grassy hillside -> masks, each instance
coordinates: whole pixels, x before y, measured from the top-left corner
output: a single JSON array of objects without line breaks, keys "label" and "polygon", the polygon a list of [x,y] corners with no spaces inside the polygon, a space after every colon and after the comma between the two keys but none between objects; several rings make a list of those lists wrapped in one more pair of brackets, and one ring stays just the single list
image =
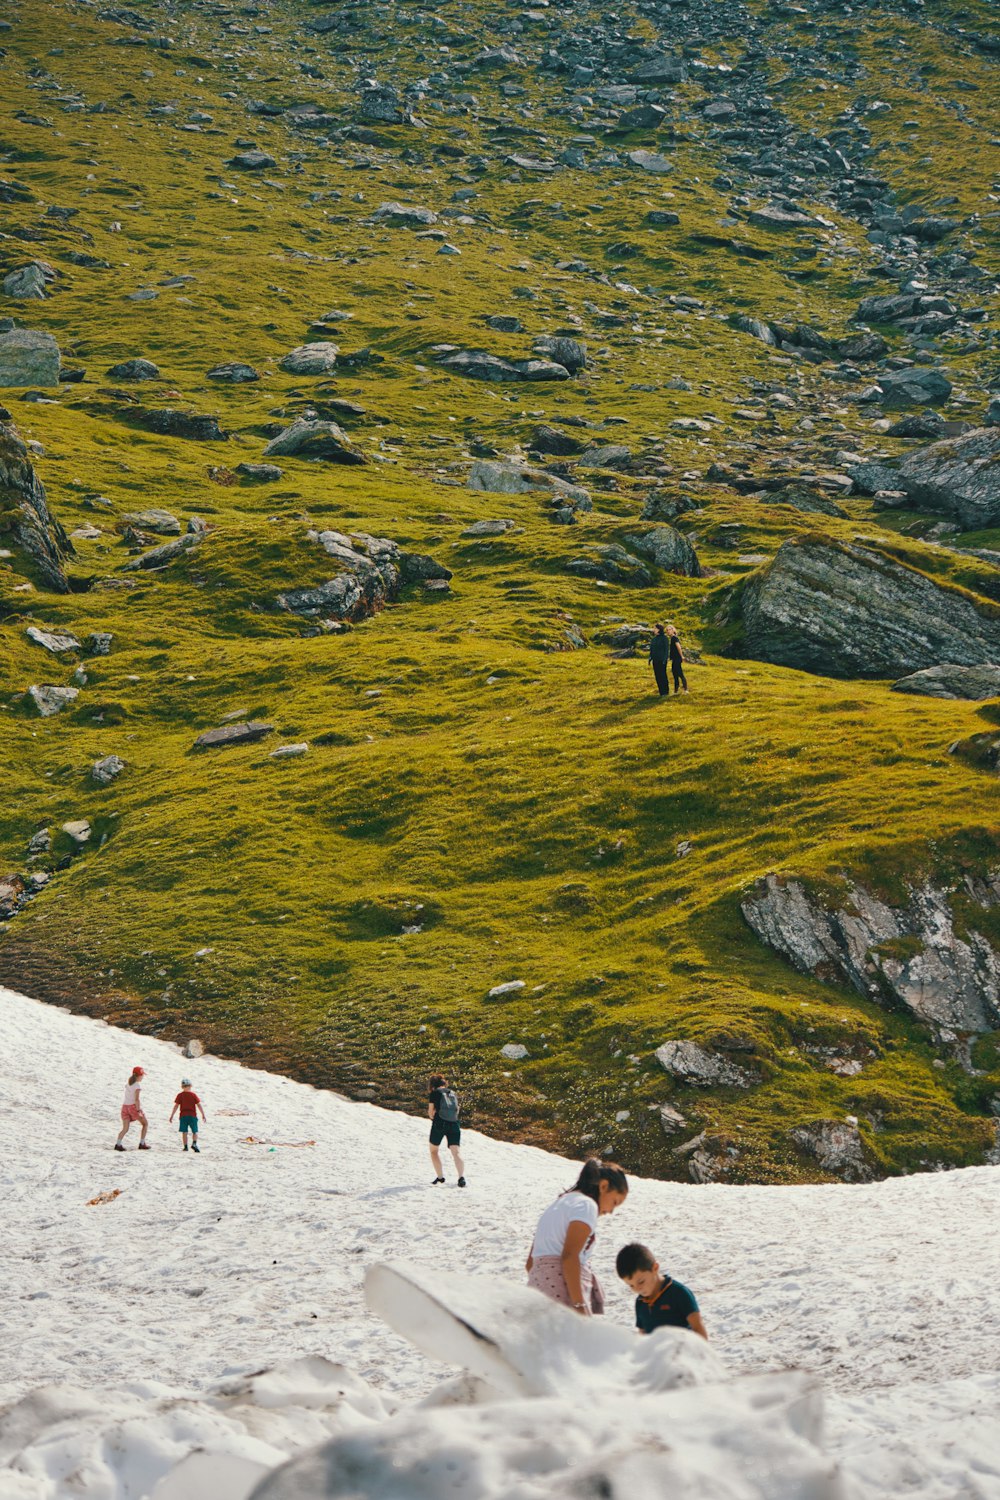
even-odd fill
[{"label": "grassy hillside", "polygon": [[[675,1145],[702,1128],[736,1148],[732,1176],[759,1181],[817,1177],[787,1134],[799,1122],[857,1114],[878,1171],[977,1161],[993,1135],[987,1102],[1000,1086],[995,1038],[981,1040],[973,1078],[914,1021],[797,974],[757,943],[739,914],[739,892],[770,869],[833,879],[846,870],[889,892],[901,876],[987,869],[995,858],[995,783],[946,754],[949,743],[993,723],[983,705],[894,695],[887,684],[817,678],[735,657],[725,592],[789,536],[817,524],[832,538],[924,536],[933,519],[848,496],[837,519],[734,490],[705,476],[739,456],[756,472],[837,470],[839,453],[906,453],[828,365],[795,358],[732,327],[733,312],[845,336],[860,299],[895,288],[881,244],[818,183],[795,201],[823,223],[782,233],[732,219],[734,194],[764,205],[767,179],[737,180],[724,127],[707,123],[699,71],[666,91],[664,123],[638,132],[595,127],[586,83],[543,67],[543,51],[612,24],[588,5],[498,13],[478,3],[330,11],[299,5],[138,4],[127,12],[48,0],[22,0],[3,35],[0,177],[25,186],[3,210],[0,273],[40,259],[57,273],[44,301],[0,300],[0,314],[53,333],[81,383],[0,394],[34,456],[52,511],[75,538],[70,595],[49,595],[16,552],[0,569],[0,689],[5,771],[0,813],[0,872],[21,870],[35,829],[53,830],[52,880],[0,936],[0,979],[144,1031],[186,1039],[355,1094],[412,1107],[433,1067],[458,1076],[469,1122],[519,1138],[609,1150],[637,1169],[684,1176]],[[865,117],[871,163],[905,202],[957,221],[946,251],[970,257],[964,303],[994,314],[996,55],[970,41],[994,25],[989,6],[906,8],[720,7],[697,59],[739,69],[751,26],[762,54],[754,66],[789,131],[836,136],[838,115],[860,95],[892,106]],[[387,536],[453,570],[450,593],[410,589],[374,618],[333,634],[276,607],[277,594],[334,575],[309,528]],[[576,526],[554,525],[546,493],[482,494],[465,484],[473,457],[527,452],[540,422],[631,451],[626,469],[567,468],[595,501]],[[647,528],[639,512],[655,496],[690,506],[680,521],[709,575],[632,589],[567,573],[564,563]],[[560,329],[587,340],[589,368],[573,380],[493,386],[443,372],[433,349],[447,343],[525,359],[535,337]],[[260,463],[267,436],[308,410],[340,420],[367,461],[354,468],[284,457],[276,483],[244,483],[236,465]],[[920,347],[887,329],[892,354],[943,359],[956,388],[949,414],[980,420],[997,364],[987,321]],[[690,696],[659,701],[643,656],[618,660],[599,638],[617,623],[668,619],[704,657],[689,667]],[[692,1090],[669,1080],[651,1054],[671,1037],[742,1048],[762,1078],[752,1090]],[[132,572],[122,517],[153,504],[208,526],[199,546],[162,571]],[[415,84],[449,68],[452,81],[413,92],[416,126],[358,120],[359,79]],[[227,440],[203,442],[147,434],[130,423],[130,402],[215,414]],[[290,376],[278,364],[332,310],[326,333],[342,350],[334,378]],[[27,625],[114,634],[110,656],[54,659],[25,635]],[[919,558],[985,599],[1000,576],[987,563],[918,547]],[[196,753],[199,732],[244,717],[275,726],[262,745]],[[68,684],[80,659],[87,679],[71,709],[41,720],[22,695],[30,683]],[[447,210],[427,237],[370,220],[386,200]],[[637,5],[613,22],[634,49],[664,33],[665,18]],[[137,355],[156,362],[158,379],[127,385],[105,372]],[[206,372],[230,359],[256,366],[259,382],[221,385]],[[127,770],[104,789],[89,774],[94,759],[115,752]],[[868,1059],[857,1078],[830,1072],[822,1047]],[[630,150],[666,151],[670,171],[653,176],[626,161]],[[61,824],[86,817],[94,832],[75,858]],[[691,1129],[667,1139],[656,1107],[672,1101]],[[500,537],[464,537],[470,523],[501,517],[516,524]],[[275,163],[252,173],[226,164],[252,144]],[[475,59],[504,40],[522,59],[498,69]],[[287,110],[316,104],[331,123],[304,130]],[[491,986],[523,979],[514,999],[487,1001]],[[308,741],[302,758],[272,760],[273,747]],[[954,540],[1000,549],[1000,530]],[[487,326],[495,314],[520,318],[520,334]],[[677,212],[678,226],[648,227],[649,212]],[[584,166],[558,160],[583,135]]]}]

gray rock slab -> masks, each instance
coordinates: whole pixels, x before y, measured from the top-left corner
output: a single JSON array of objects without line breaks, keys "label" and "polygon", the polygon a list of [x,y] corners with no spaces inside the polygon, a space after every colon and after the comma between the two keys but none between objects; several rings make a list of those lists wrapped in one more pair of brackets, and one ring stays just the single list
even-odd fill
[{"label": "gray rock slab", "polygon": [[223,726],[206,731],[199,735],[194,742],[193,749],[223,748],[257,743],[274,731],[274,726],[259,721],[250,721]]},{"label": "gray rock slab", "polygon": [[297,375],[318,376],[332,373],[335,369],[339,350],[338,346],[329,342],[318,342],[297,347],[290,352],[280,361],[280,367],[284,372]]},{"label": "gray rock slab", "polygon": [[1000,697],[1000,664],[984,664],[977,666],[962,666],[946,663],[910,674],[893,684],[894,691],[941,698],[980,701]]},{"label": "gray rock slab", "polygon": [[61,653],[80,649],[80,642],[71,634],[44,630],[36,626],[32,625],[27,627],[26,632],[28,638],[48,651],[57,655]]},{"label": "gray rock slab", "polygon": [[40,716],[45,717],[53,716],[72,704],[79,695],[79,689],[71,686],[43,685],[30,685],[27,691]]},{"label": "gray rock slab", "polygon": [[61,360],[58,344],[51,334],[37,330],[16,328],[0,335],[0,387],[13,388],[58,386]]},{"label": "gray rock slab", "polygon": [[124,770],[126,765],[125,761],[115,754],[111,754],[95,761],[92,766],[91,771],[92,778],[102,786],[108,785]]}]

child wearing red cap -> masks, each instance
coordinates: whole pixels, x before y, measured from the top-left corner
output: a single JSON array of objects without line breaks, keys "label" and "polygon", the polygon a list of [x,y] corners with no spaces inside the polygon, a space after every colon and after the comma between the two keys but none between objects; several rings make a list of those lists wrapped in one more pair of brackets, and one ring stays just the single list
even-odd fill
[{"label": "child wearing red cap", "polygon": [[148,1121],[142,1109],[140,1098],[141,1081],[144,1076],[144,1069],[140,1066],[136,1066],[131,1073],[126,1087],[121,1111],[122,1127],[114,1147],[115,1151],[124,1151],[123,1139],[128,1132],[132,1123],[137,1122],[141,1124],[141,1133],[138,1150],[152,1149],[146,1144],[146,1136],[148,1128]]}]

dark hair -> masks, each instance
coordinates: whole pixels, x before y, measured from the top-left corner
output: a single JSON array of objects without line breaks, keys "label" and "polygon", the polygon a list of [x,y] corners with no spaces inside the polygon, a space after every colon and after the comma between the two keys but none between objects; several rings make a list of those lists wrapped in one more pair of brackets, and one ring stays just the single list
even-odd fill
[{"label": "dark hair", "polygon": [[447,1081],[443,1075],[435,1074],[430,1077],[429,1084],[429,1088],[434,1089],[446,1085]]},{"label": "dark hair", "polygon": [[662,635],[665,631],[665,627],[662,623],[658,623],[655,628],[657,633]]},{"label": "dark hair", "polygon": [[652,1271],[656,1262],[654,1256],[647,1246],[636,1242],[625,1245],[621,1248],[616,1258],[616,1269],[619,1277],[626,1280],[638,1272]]},{"label": "dark hair", "polygon": [[600,1200],[600,1188],[603,1183],[610,1189],[625,1195],[629,1189],[626,1174],[617,1163],[592,1158],[586,1161],[572,1190],[579,1192],[590,1198],[597,1204]]}]

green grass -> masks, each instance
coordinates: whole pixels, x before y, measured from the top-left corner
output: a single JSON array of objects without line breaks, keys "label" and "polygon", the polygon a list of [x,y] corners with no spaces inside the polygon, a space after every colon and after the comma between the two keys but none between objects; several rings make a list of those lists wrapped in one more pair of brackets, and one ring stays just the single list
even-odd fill
[{"label": "green grass", "polygon": [[[0,833],[5,868],[20,869],[34,828],[88,816],[96,834],[3,935],[0,974],[27,990],[168,1038],[196,1034],[216,1049],[348,1091],[374,1081],[384,1102],[414,1107],[431,1068],[458,1074],[471,1123],[573,1150],[608,1147],[636,1169],[684,1176],[653,1107],[671,1098],[692,1124],[738,1140],[740,1179],[815,1179],[787,1133],[803,1120],[858,1114],[876,1165],[887,1173],[978,1160],[990,1135],[987,1090],[939,1059],[915,1022],[795,973],[758,945],[738,914],[740,891],[772,868],[836,886],[845,872],[898,891],[901,872],[985,868],[994,854],[989,782],[946,753],[950,742],[984,727],[978,706],[891,694],[887,684],[834,682],[722,656],[732,629],[713,621],[746,553],[772,554],[786,537],[815,529],[817,518],[690,479],[748,439],[762,462],[794,441],[802,415],[816,414],[830,443],[849,448],[875,437],[854,407],[823,415],[838,390],[820,367],[799,368],[725,323],[733,309],[843,332],[860,297],[882,287],[860,226],[850,221],[782,243],[742,224],[759,261],[709,243],[728,207],[711,144],[685,130],[670,179],[566,171],[520,182],[437,154],[442,143],[503,158],[485,119],[432,114],[426,131],[378,128],[387,145],[323,148],[244,108],[245,98],[318,98],[350,117],[354,79],[325,43],[314,43],[322,82],[301,77],[292,8],[271,7],[250,83],[205,14],[156,23],[178,39],[171,52],[108,47],[117,29],[49,0],[21,12],[7,62],[8,106],[50,117],[53,131],[3,121],[4,175],[25,180],[42,203],[80,207],[65,228],[27,204],[7,209],[14,230],[42,225],[45,241],[0,240],[3,271],[37,254],[61,271],[58,292],[14,314],[53,333],[88,378],[44,406],[4,393],[21,433],[44,446],[36,465],[66,530],[94,522],[102,538],[80,543],[70,573],[88,591],[48,597],[18,562],[0,573],[0,697],[6,762]],[[305,538],[310,525],[388,535],[454,569],[450,596],[407,591],[397,605],[343,635],[320,635],[273,605],[279,591],[332,576],[328,558]],[[574,529],[551,525],[544,495],[487,496],[463,487],[474,444],[509,452],[539,424],[573,415],[599,425],[585,435],[633,449],[635,474],[590,476],[596,509]],[[681,522],[718,576],[626,591],[573,578],[565,559],[628,534],[654,484],[690,489],[702,509]],[[284,479],[266,488],[232,483],[235,465],[261,459],[266,429],[335,394],[367,409],[346,425],[371,462],[357,470],[283,459]],[[447,341],[523,358],[534,336],[576,319],[593,353],[592,370],[567,384],[495,388],[442,374],[429,351]],[[570,620],[589,638],[613,621],[669,618],[707,651],[686,699],[655,700],[645,662],[559,649]],[[142,434],[114,416],[106,368],[139,353],[160,364],[162,379],[131,388],[142,402],[216,413],[230,440],[200,444]],[[88,680],[73,711],[47,721],[29,715],[20,696],[30,682],[67,682],[71,671],[25,638],[30,621],[115,633],[112,655],[85,661]],[[758,1087],[707,1093],[671,1084],[651,1055],[670,1036],[712,1041],[736,1032],[751,1046]],[[152,503],[209,523],[200,547],[160,574],[125,573],[118,517]],[[853,498],[823,532],[846,543],[860,531],[909,563],[981,598],[991,570],[897,536],[898,521]],[[282,375],[276,363],[333,306],[352,314],[331,336],[348,354],[370,345],[384,361],[319,382]],[[462,257],[438,257],[436,242],[362,223],[379,201],[399,197],[440,209],[472,178],[474,226],[441,223]],[[263,746],[197,754],[194,736],[240,710],[276,726]],[[27,87],[36,61],[109,113],[62,113],[52,94]],[[756,425],[730,415],[755,401],[746,382],[763,381],[801,401]],[[280,160],[261,180],[223,166],[244,135]],[[555,153],[579,128],[538,95],[533,121]],[[872,1051],[860,1077],[837,1077],[813,1047]],[[259,385],[218,387],[205,372],[227,358],[257,365]],[[88,778],[91,761],[115,751],[129,767],[107,790]],[[503,515],[518,528],[496,540],[461,537],[470,521]],[[482,117],[510,112],[491,79],[475,77]],[[668,205],[682,215],[676,231],[643,228],[647,210]],[[460,56],[479,50],[484,17],[472,6],[454,12],[472,29]],[[496,334],[485,316],[513,310],[529,332]],[[527,983],[514,1001],[487,1002],[487,990],[512,977]],[[307,739],[305,758],[274,763],[270,748]],[[80,248],[111,263],[87,272],[63,258]],[[709,436],[670,426],[687,415],[716,420]],[[192,107],[214,116],[200,134],[178,129]],[[509,1040],[528,1046],[528,1061],[507,1065],[499,1050]],[[706,307],[685,314],[665,299],[695,295]],[[970,65],[962,49],[938,57],[939,70]],[[961,369],[974,386],[986,357],[970,354]],[[154,302],[124,300],[143,285],[159,288]],[[557,269],[572,257],[602,275]],[[782,107],[814,107],[789,88]]]}]

